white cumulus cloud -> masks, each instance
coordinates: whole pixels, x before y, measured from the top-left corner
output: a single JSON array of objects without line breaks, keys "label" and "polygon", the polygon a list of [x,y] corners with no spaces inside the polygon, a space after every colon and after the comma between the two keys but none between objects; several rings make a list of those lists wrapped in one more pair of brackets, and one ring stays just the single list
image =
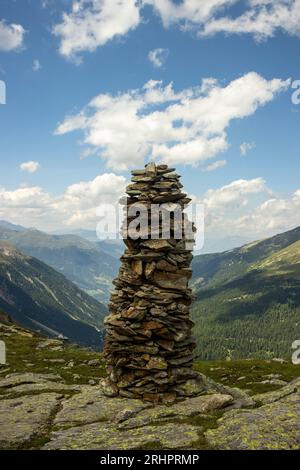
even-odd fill
[{"label": "white cumulus cloud", "polygon": [[[167,27],[171,24],[177,24],[185,31],[193,30],[197,31],[199,36],[207,36],[216,34],[221,32],[229,34],[251,34],[258,40],[265,39],[274,36],[277,31],[281,30],[291,35],[300,36],[300,0],[190,0],[184,0],[179,3],[172,0],[146,0],[147,3],[152,5],[161,18],[165,27]],[[231,15],[230,9],[234,5],[239,5],[241,13],[236,16]]]},{"label": "white cumulus cloud", "polygon": [[25,30],[22,25],[18,24],[9,24],[3,20],[0,20],[0,51],[4,51],[6,52],[20,49],[23,45],[24,36],[25,34]]},{"label": "white cumulus cloud", "polygon": [[162,48],[158,48],[149,52],[148,57],[149,61],[152,63],[155,68],[161,68],[164,64],[166,61],[169,54],[169,50],[167,49]]},{"label": "white cumulus cloud", "polygon": [[221,10],[225,7],[229,6],[237,2],[239,0],[184,0],[179,3],[172,0],[145,0],[145,3],[152,5],[161,18],[165,27],[169,27],[173,23],[182,23],[184,22],[194,24],[202,24],[207,20],[213,16],[213,14]]},{"label": "white cumulus cloud", "polygon": [[[171,25],[176,25],[183,31],[194,31],[199,37],[206,36],[212,36],[219,33],[234,34],[251,34],[258,41],[272,37],[278,32],[282,31],[290,35],[300,37],[300,0],[183,0],[179,2],[174,0],[72,0],[70,10],[63,13],[61,22],[54,26],[53,32],[60,40],[59,52],[65,57],[72,59],[76,62],[80,61],[78,54],[87,51],[94,51],[116,37],[121,37],[137,27],[143,20],[143,10],[146,5],[151,7],[161,19],[163,25],[166,29]],[[163,60],[159,59],[160,50],[155,54],[154,50],[150,58],[155,66],[160,67]],[[239,8],[239,15],[233,15],[231,10],[236,4]]]},{"label": "white cumulus cloud", "polygon": [[121,195],[123,195],[126,181],[124,177],[116,175],[112,173],[104,173],[89,181],[84,181],[68,186],[63,194],[57,196],[49,193],[37,186],[31,186],[21,187],[14,190],[9,190],[0,187],[0,218],[14,221],[27,226],[34,226],[40,229],[47,230],[54,230],[68,227],[75,228],[86,228],[95,229],[99,219],[97,216],[97,207],[101,204],[116,204]]},{"label": "white cumulus cloud", "polygon": [[255,143],[253,142],[243,142],[240,146],[240,153],[242,156],[246,156],[248,153],[250,151],[255,148]]},{"label": "white cumulus cloud", "polygon": [[40,168],[40,163],[36,161],[27,161],[29,162],[24,162],[20,164],[20,169],[29,173],[33,173],[37,172]]},{"label": "white cumulus cloud", "polygon": [[213,17],[205,24],[200,34],[205,35],[212,35],[221,32],[229,34],[252,34],[258,40],[262,40],[274,36],[277,31],[281,30],[293,36],[300,36],[300,0],[248,0],[249,7],[240,15],[234,18],[230,16]]},{"label": "white cumulus cloud", "polygon": [[215,79],[204,80],[201,85],[175,92],[172,83],[166,86],[160,81],[149,80],[142,88],[112,95],[108,94],[101,94],[92,99],[90,103],[76,115],[67,116],[57,127],[55,134],[61,135],[80,129],[84,135],[84,143],[97,151],[106,162],[108,167],[122,171],[132,166],[141,166],[147,158],[162,160],[169,164],[181,164],[198,165],[226,150],[229,145],[226,131],[233,120],[245,118],[255,113],[258,108],[273,100],[277,94],[289,88],[290,80],[273,79],[268,81],[253,71],[222,87]]},{"label": "white cumulus cloud", "polygon": [[216,170],[225,166],[226,166],[227,162],[226,160],[219,160],[215,162],[206,166],[203,170],[206,171],[210,172]]},{"label": "white cumulus cloud", "polygon": [[261,234],[261,237],[267,236],[288,230],[300,225],[300,190],[296,190],[290,197],[283,198],[279,197],[271,197],[247,213],[232,221],[232,229],[236,233],[242,233],[251,235],[252,238]]},{"label": "white cumulus cloud", "polygon": [[205,194],[202,200],[209,210],[216,211],[214,210],[219,210],[239,208],[248,204],[248,199],[249,195],[261,193],[272,194],[271,190],[268,188],[264,179],[261,177],[249,180],[242,179],[236,180],[229,184],[215,190],[210,189]]},{"label": "white cumulus cloud", "polygon": [[136,28],[140,21],[139,2],[135,0],[73,0],[70,13],[64,13],[61,22],[53,27],[53,34],[60,38],[60,45],[59,50],[62,55],[68,58],[76,58],[78,54],[84,51],[94,51],[99,47],[116,37],[127,34],[130,30]]},{"label": "white cumulus cloud", "polygon": [[293,228],[300,225],[300,190],[296,190],[290,195],[283,198],[272,191],[262,177],[251,179],[244,179],[236,180],[224,186],[206,191],[202,196],[192,196],[194,201],[204,204],[205,210],[205,233],[207,238],[220,238],[220,233],[224,237],[228,236],[230,237],[235,236],[250,240],[261,239]]}]

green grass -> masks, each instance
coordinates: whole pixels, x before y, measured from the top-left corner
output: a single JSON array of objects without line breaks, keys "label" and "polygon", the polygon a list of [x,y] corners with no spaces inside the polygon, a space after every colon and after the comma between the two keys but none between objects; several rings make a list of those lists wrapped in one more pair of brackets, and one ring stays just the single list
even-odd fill
[{"label": "green grass", "polygon": [[[101,359],[101,354],[90,350],[62,343],[64,349],[56,351],[46,348],[42,349],[38,347],[41,342],[48,339],[34,333],[13,327],[2,329],[0,324],[0,339],[5,341],[7,350],[7,358],[8,366],[0,367],[0,376],[5,373],[23,372],[52,373],[60,375],[67,384],[87,384],[90,379],[97,381],[106,375],[105,367],[103,362],[95,367],[90,366],[86,363],[93,359]],[[279,374],[281,380],[289,382],[300,375],[300,367],[292,364],[261,360],[241,360],[223,361],[217,360],[215,361],[195,361],[194,368],[218,382],[231,387],[237,387],[248,390],[252,393],[261,393],[277,389],[278,386],[258,383],[266,379],[265,375]],[[52,363],[53,359],[64,360],[64,363]],[[74,367],[66,368],[67,364],[74,361]],[[81,376],[74,379],[74,375]]]},{"label": "green grass", "polygon": [[[43,338],[39,335],[21,330],[15,329],[7,337],[0,329],[0,339],[6,342],[7,358],[7,362],[9,365],[9,373],[20,372],[50,373],[59,374],[67,384],[85,384],[92,379],[97,381],[105,375],[105,371],[104,364],[94,367],[88,365],[87,361],[100,358],[102,354],[87,349],[65,344],[62,350],[54,351],[48,348],[43,349],[37,348],[42,340],[47,340],[47,338]],[[65,363],[54,363],[50,361],[54,359],[64,359]],[[65,368],[70,361],[74,361],[74,367],[69,368]],[[7,367],[2,366],[0,372],[7,369]],[[73,375],[79,375],[81,378],[75,379]]]},{"label": "green grass", "polygon": [[234,360],[232,361],[197,361],[195,364],[195,369],[218,382],[230,387],[237,387],[246,390],[251,394],[263,393],[279,389],[281,387],[277,385],[259,383],[267,379],[266,376],[271,374],[280,375],[279,379],[288,382],[300,376],[300,365],[295,365],[291,363],[280,363],[272,361],[254,360]]}]

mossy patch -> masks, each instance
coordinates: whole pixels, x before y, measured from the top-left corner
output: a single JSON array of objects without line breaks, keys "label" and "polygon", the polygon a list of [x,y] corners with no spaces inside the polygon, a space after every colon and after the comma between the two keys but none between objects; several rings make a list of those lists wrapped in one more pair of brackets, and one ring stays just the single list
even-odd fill
[{"label": "mossy patch", "polygon": [[[75,346],[71,344],[60,342],[61,347],[45,348],[39,347],[44,338],[31,332],[27,335],[21,333],[22,330],[13,327],[10,329],[0,330],[0,339],[4,341],[6,345],[7,357],[8,366],[0,368],[0,378],[2,369],[7,373],[22,372],[53,373],[59,374],[66,384],[86,384],[91,380],[99,381],[105,374],[105,368],[102,362],[96,367],[92,367],[87,364],[91,360],[101,358],[101,354],[91,350]],[[69,367],[70,363],[75,365]],[[48,341],[45,337],[43,341]]]},{"label": "mossy patch", "polygon": [[250,395],[254,394],[263,393],[280,389],[281,385],[274,385],[271,383],[260,383],[266,380],[267,376],[278,375],[282,381],[289,382],[300,376],[300,365],[296,365],[286,362],[282,363],[274,361],[254,360],[235,360],[231,361],[196,361],[194,368],[205,375],[222,384],[231,387],[237,387],[248,391]]}]

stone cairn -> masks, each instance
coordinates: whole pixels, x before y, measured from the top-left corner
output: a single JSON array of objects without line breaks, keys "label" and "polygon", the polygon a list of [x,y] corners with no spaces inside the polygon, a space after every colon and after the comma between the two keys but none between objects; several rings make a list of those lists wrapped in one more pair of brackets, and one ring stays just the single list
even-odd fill
[{"label": "stone cairn", "polygon": [[[190,266],[192,258],[193,236],[187,239],[187,220],[181,211],[179,223],[182,236],[177,239],[178,219],[174,214],[174,206],[184,209],[190,200],[181,190],[182,186],[176,173],[166,165],[156,165],[150,162],[143,170],[132,171],[132,183],[126,189],[127,197],[122,198],[121,202],[125,207],[125,220],[122,227],[122,232],[127,249],[121,258],[122,263],[109,304],[110,314],[104,319],[107,331],[104,348],[104,353],[108,374],[103,386],[108,395],[142,399],[153,402],[173,403],[177,397],[184,396],[187,382],[192,382],[197,375],[192,368],[195,341],[191,333],[193,323],[189,318],[189,307],[193,296],[187,283],[192,273]],[[162,215],[154,226],[149,213],[154,204],[164,208],[161,213],[168,213],[171,221],[169,238],[161,238],[163,231]],[[140,225],[138,238],[130,236],[129,224],[134,219],[129,212],[140,204],[146,207],[146,217]],[[195,230],[194,225],[188,221],[191,235]]]}]

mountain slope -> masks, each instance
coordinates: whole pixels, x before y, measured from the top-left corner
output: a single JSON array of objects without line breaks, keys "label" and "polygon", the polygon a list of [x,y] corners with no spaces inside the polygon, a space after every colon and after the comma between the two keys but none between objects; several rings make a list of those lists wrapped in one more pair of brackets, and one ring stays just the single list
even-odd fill
[{"label": "mountain slope", "polygon": [[19,232],[24,232],[30,229],[28,229],[20,225],[17,225],[4,220],[0,220],[0,228],[5,229],[13,230]]},{"label": "mountain slope", "polygon": [[193,261],[193,284],[195,287],[214,286],[227,281],[241,275],[245,274],[252,264],[257,262],[278,251],[292,244],[300,239],[300,226],[294,229],[280,234],[267,239],[247,244],[241,247],[221,253],[208,254],[196,256]]},{"label": "mountain slope", "polygon": [[[254,244],[250,244],[238,249],[212,256],[210,260],[197,260],[201,268],[201,280],[195,278],[194,283],[196,300],[193,306],[193,316],[196,323],[195,331],[198,341],[198,356],[205,359],[216,359],[228,357],[237,358],[257,357],[264,358],[279,356],[291,357],[293,341],[300,338],[300,230],[299,228]],[[205,272],[204,265],[210,268]]]},{"label": "mountain slope", "polygon": [[25,255],[18,251],[6,242],[0,241],[0,308],[8,314],[13,320],[22,325],[51,336],[62,334],[74,342],[96,348],[100,348],[102,340],[102,321],[106,311],[105,307],[82,291],[69,281],[65,277],[37,259]]},{"label": "mountain slope", "polygon": [[109,254],[103,251],[96,243],[90,242],[75,235],[50,235],[37,230],[29,230],[25,232],[18,232],[0,227],[0,239],[5,240],[27,255],[37,258],[63,274],[71,281],[75,283],[79,288],[85,290],[88,294],[93,296],[100,301],[107,301],[111,287],[111,282],[118,270],[119,265],[119,261]]}]

